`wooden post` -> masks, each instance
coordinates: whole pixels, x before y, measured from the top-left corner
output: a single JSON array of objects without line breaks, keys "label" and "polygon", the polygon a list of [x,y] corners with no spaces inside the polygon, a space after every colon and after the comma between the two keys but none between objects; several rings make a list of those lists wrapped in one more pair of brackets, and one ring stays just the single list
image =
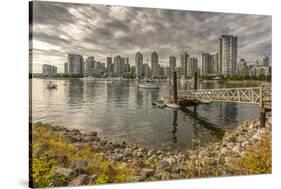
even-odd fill
[{"label": "wooden post", "polygon": [[173,87],[174,91],[173,89],[174,95],[174,103],[177,103],[177,97],[178,99],[177,92],[177,73],[175,70],[173,73]]},{"label": "wooden post", "polygon": [[194,90],[197,90],[197,72],[195,72],[194,75]]},{"label": "wooden post", "polygon": [[263,93],[264,95],[263,90],[263,86],[261,83],[260,90],[260,125],[261,127],[265,127],[265,121],[266,115],[264,106],[263,97]]}]

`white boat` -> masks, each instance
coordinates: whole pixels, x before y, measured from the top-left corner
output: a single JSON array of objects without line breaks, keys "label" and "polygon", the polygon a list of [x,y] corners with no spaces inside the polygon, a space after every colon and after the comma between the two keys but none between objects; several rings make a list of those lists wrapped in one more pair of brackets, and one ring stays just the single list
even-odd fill
[{"label": "white boat", "polygon": [[49,89],[56,89],[57,87],[58,86],[51,81],[49,81],[47,87]]},{"label": "white boat", "polygon": [[179,109],[181,107],[179,106],[181,105],[170,102],[167,102],[166,105],[167,107],[175,109]]},{"label": "white boat", "polygon": [[154,106],[160,107],[158,108],[163,108],[167,105],[166,104],[165,100],[158,100],[154,102],[151,104]]},{"label": "white boat", "polygon": [[211,100],[206,99],[202,99],[198,101],[203,104],[207,104],[211,103]]},{"label": "white boat", "polygon": [[146,80],[142,82],[138,85],[140,87],[138,88],[153,89],[159,89],[159,85],[156,81],[150,80]]},{"label": "white boat", "polygon": [[80,80],[87,81],[94,81],[94,78],[90,76],[86,77],[80,78]]}]

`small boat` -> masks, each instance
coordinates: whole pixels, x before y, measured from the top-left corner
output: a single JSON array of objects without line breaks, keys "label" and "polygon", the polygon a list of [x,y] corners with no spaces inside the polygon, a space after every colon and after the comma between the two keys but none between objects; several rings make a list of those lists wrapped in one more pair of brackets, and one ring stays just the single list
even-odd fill
[{"label": "small boat", "polygon": [[93,77],[89,76],[87,77],[80,78],[80,80],[85,81],[93,81],[95,79]]},{"label": "small boat", "polygon": [[170,103],[166,103],[166,106],[170,108],[177,109],[181,108],[180,107],[180,105],[178,104],[172,103],[174,102],[168,102]]},{"label": "small boat", "polygon": [[160,108],[164,108],[166,106],[166,102],[163,100],[158,100],[154,102],[151,104],[154,106],[156,106]]},{"label": "small boat", "polygon": [[142,82],[138,85],[140,87],[138,88],[153,89],[159,89],[159,85],[158,82],[157,82],[153,80],[146,80]]},{"label": "small boat", "polygon": [[56,89],[57,87],[58,86],[51,81],[49,81],[47,87],[49,89]]},{"label": "small boat", "polygon": [[210,104],[211,102],[211,100],[206,99],[203,99],[199,100],[200,103],[205,104]]}]

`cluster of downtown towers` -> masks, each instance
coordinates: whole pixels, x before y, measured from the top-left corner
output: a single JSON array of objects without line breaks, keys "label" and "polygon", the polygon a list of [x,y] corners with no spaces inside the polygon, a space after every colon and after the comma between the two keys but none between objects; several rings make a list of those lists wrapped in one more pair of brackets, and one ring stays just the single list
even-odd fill
[{"label": "cluster of downtown towers", "polygon": [[219,39],[219,49],[217,53],[211,54],[204,52],[202,54],[201,66],[199,69],[197,58],[191,57],[188,53],[184,52],[181,55],[179,68],[177,65],[175,56],[169,56],[169,66],[164,67],[160,66],[157,52],[155,51],[151,53],[151,67],[148,63],[144,63],[143,55],[139,52],[136,53],[135,58],[135,65],[130,67],[129,58],[124,58],[119,55],[113,58],[111,57],[107,57],[106,64],[95,60],[94,56],[87,57],[85,62],[82,55],[72,54],[68,54],[67,61],[64,66],[64,70],[65,74],[82,74],[88,76],[99,76],[122,77],[126,76],[140,78],[140,79],[147,78],[153,78],[166,77],[171,78],[173,72],[176,71],[183,78],[192,77],[196,72],[203,76],[206,75],[214,75],[233,76],[238,74],[237,57],[238,52],[237,43],[237,37],[230,35],[222,35]]}]

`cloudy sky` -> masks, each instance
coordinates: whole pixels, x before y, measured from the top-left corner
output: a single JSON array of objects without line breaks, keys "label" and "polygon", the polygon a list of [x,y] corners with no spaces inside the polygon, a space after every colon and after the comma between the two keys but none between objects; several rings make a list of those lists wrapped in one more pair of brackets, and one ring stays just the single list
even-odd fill
[{"label": "cloudy sky", "polygon": [[85,57],[90,56],[94,56],[96,60],[105,62],[107,56],[116,56],[120,54],[123,57],[129,57],[130,64],[134,64],[134,57],[136,52],[139,51],[143,53],[145,58],[144,62],[150,61],[150,57],[151,51],[155,50],[159,53],[160,64],[167,65],[169,56],[173,55],[177,57],[177,65],[180,65],[180,53],[185,50],[192,56],[199,58],[202,51],[213,53],[218,51],[219,44],[218,39],[223,34],[229,34],[238,36],[238,52],[239,58],[246,58],[251,63],[264,54],[271,57],[271,43],[272,37],[271,16],[266,16],[239,14],[232,14],[188,11],[124,7],[116,6],[91,5],[83,4],[72,4],[48,2],[37,2],[34,3],[33,16],[33,72],[41,72],[41,65],[45,63],[58,66],[59,72],[63,72],[63,65],[66,60],[66,55],[69,53],[81,54]]}]

